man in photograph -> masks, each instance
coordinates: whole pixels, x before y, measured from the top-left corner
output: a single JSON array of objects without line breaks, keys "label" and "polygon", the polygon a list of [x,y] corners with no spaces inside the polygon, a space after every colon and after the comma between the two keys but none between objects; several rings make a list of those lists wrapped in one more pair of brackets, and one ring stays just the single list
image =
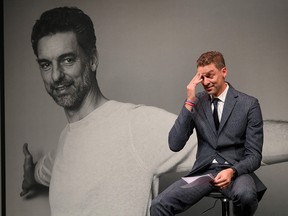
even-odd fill
[{"label": "man in photograph", "polygon": [[[24,173],[21,196],[25,196],[38,183],[49,186],[49,201],[52,215],[113,215],[134,216],[147,215],[151,199],[157,192],[159,176],[164,173],[189,170],[194,161],[193,152],[195,145],[192,145],[180,154],[175,154],[167,149],[167,135],[176,118],[175,115],[158,108],[115,101],[107,99],[101,92],[96,77],[98,62],[98,55],[96,47],[96,38],[92,21],[84,12],[77,8],[63,7],[52,9],[44,12],[34,25],[31,38],[33,50],[36,55],[44,85],[48,93],[58,105],[64,108],[68,123],[61,133],[57,149],[41,158],[34,167],[33,158],[26,143],[23,148],[25,156]],[[190,140],[195,143],[195,138]]]}]

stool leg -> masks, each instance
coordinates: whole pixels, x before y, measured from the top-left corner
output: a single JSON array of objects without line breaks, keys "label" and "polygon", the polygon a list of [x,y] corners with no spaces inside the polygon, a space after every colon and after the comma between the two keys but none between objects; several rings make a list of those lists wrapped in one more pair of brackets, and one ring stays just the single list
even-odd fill
[{"label": "stool leg", "polygon": [[222,201],[222,216],[230,216],[230,210],[229,203],[229,199],[223,198],[225,199],[220,200]]}]

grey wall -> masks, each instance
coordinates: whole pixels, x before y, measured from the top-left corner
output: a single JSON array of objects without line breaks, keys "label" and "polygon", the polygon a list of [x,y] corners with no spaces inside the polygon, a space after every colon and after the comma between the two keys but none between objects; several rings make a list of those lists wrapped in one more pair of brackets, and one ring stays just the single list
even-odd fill
[{"label": "grey wall", "polygon": [[[228,80],[234,87],[257,97],[260,101],[264,119],[273,119],[288,120],[287,110],[288,74],[287,68],[288,50],[287,34],[288,0],[245,0],[241,1],[221,0],[205,0],[201,1],[183,0],[81,0],[49,0],[4,0],[5,71],[6,109],[6,160],[7,168],[6,177],[7,185],[6,190],[7,216],[26,215],[49,215],[47,193],[28,200],[18,197],[21,190],[23,157],[22,152],[22,144],[27,141],[36,160],[44,153],[55,147],[60,131],[66,123],[64,112],[46,94],[30,44],[30,34],[32,26],[42,12],[55,6],[72,5],[80,7],[90,16],[94,22],[98,39],[98,47],[100,55],[100,64],[98,72],[98,80],[105,95],[109,98],[127,102],[140,103],[160,107],[177,114],[185,97],[186,87],[195,72],[195,61],[200,54],[208,50],[218,50],[224,53],[228,69]],[[269,188],[259,207],[257,215],[287,215],[288,210],[287,199],[287,163],[262,168],[257,173]],[[193,212],[199,214],[212,205],[213,201],[205,199],[187,213],[181,215],[189,215]],[[165,176],[161,186],[163,188],[172,181],[176,176]],[[215,215],[212,210],[211,215]]]}]

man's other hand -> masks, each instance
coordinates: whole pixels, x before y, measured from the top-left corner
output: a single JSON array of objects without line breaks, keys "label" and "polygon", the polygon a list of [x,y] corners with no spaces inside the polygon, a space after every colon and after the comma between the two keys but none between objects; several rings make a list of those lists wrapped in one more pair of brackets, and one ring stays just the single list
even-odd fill
[{"label": "man's other hand", "polygon": [[33,187],[37,185],[37,184],[34,177],[35,164],[34,164],[32,155],[31,154],[28,149],[28,144],[26,143],[24,143],[23,148],[23,152],[25,157],[24,162],[23,169],[24,167],[24,174],[22,184],[22,191],[20,194],[21,198],[22,197],[28,194]]}]

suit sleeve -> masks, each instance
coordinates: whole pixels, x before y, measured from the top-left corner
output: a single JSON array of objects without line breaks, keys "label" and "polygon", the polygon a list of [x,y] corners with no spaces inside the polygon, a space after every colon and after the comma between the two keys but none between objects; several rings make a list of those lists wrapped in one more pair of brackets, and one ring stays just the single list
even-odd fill
[{"label": "suit sleeve", "polygon": [[169,137],[168,139],[169,143],[169,147],[172,151],[177,152],[183,149],[190,137],[193,132],[194,124],[192,120],[193,109],[191,113],[189,110],[187,110],[185,106],[183,106],[181,111],[174,124],[169,133]]},{"label": "suit sleeve", "polygon": [[262,115],[260,107],[258,100],[254,100],[254,101],[251,106],[248,113],[248,119],[246,131],[246,140],[244,145],[245,149],[244,156],[243,160],[241,160],[233,166],[237,171],[238,176],[239,175],[253,172],[260,167],[262,158],[263,136],[263,124]]}]

